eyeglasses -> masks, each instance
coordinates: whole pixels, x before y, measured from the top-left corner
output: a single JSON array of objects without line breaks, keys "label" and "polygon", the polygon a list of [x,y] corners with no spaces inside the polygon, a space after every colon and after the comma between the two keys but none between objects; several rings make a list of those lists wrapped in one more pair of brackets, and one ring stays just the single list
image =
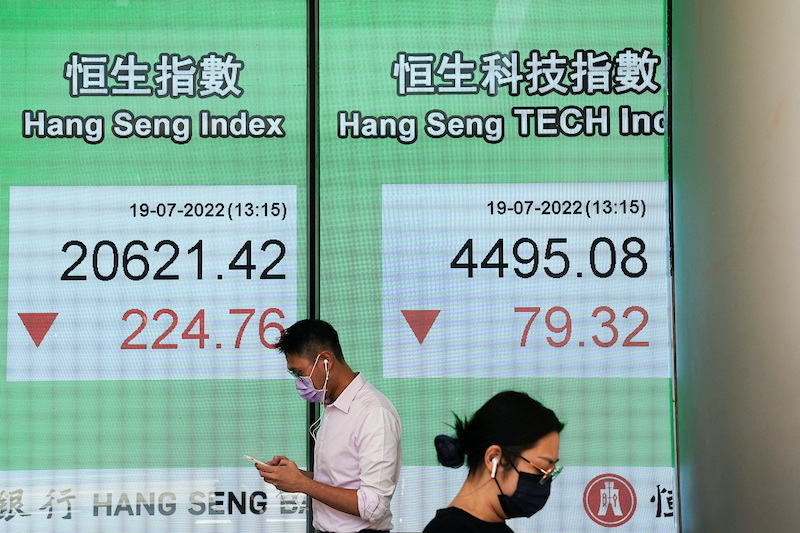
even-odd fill
[{"label": "eyeglasses", "polygon": [[290,369],[286,370],[296,379],[299,379],[307,376],[304,376],[304,374],[309,367],[311,367],[316,364],[317,361],[319,356],[318,355],[314,362],[308,364],[302,371],[298,372],[294,371]]},{"label": "eyeglasses", "polygon": [[555,465],[547,470],[542,469],[532,462],[521,455],[517,453],[503,450],[510,454],[518,457],[532,466],[541,472],[542,476],[539,482],[542,486],[549,481],[548,480],[552,481],[560,474],[563,469],[563,466],[558,467]]}]

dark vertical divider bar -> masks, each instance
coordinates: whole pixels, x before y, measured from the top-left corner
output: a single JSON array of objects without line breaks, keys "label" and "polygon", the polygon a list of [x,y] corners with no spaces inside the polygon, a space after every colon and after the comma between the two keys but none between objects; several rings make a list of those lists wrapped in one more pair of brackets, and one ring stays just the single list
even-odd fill
[{"label": "dark vertical divider bar", "polygon": [[666,105],[666,154],[668,189],[668,221],[669,243],[669,262],[672,320],[672,355],[673,373],[672,386],[673,408],[673,437],[675,484],[675,495],[678,502],[676,513],[676,520],[678,532],[682,531],[680,476],[680,451],[678,445],[679,437],[678,414],[677,373],[677,322],[675,312],[674,245],[673,164],[673,141],[672,72],[673,68],[672,57],[673,41],[672,0],[666,0],[665,5],[667,68],[666,82],[667,86]]},{"label": "dark vertical divider bar", "polygon": [[308,36],[308,63],[307,94],[308,104],[307,108],[308,140],[308,236],[309,240],[308,275],[309,293],[307,314],[309,318],[319,318],[319,225],[320,221],[319,210],[319,169],[318,152],[319,148],[318,129],[318,17],[318,0],[308,0],[307,28]]},{"label": "dark vertical divider bar", "polygon": [[[318,106],[318,0],[307,0],[307,126],[308,212],[308,304],[307,317],[312,318],[319,318],[319,232],[320,217],[319,213]],[[307,437],[307,463],[309,471],[314,470],[314,442],[309,433]],[[319,414],[319,406],[315,403],[309,403],[307,423],[309,427]],[[310,497],[307,501],[307,533],[314,533],[311,503]]]}]

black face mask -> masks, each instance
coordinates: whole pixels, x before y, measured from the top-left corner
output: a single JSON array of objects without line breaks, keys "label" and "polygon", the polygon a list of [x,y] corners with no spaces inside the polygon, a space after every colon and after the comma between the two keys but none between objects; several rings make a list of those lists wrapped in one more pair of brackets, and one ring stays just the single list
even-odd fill
[{"label": "black face mask", "polygon": [[513,494],[509,496],[502,493],[502,491],[495,477],[495,481],[501,493],[498,497],[502,508],[507,518],[530,517],[542,509],[545,505],[549,497],[552,479],[548,479],[544,484],[540,484],[543,475],[524,472],[520,472],[514,467],[519,474],[519,478],[516,489]]}]

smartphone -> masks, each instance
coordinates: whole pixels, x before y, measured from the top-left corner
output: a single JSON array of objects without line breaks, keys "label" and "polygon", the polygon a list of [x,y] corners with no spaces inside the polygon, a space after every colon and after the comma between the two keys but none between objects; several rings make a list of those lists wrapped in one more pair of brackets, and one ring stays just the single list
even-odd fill
[{"label": "smartphone", "polygon": [[266,466],[267,466],[266,463],[265,463],[250,456],[246,455],[244,455],[245,458],[251,461],[256,464],[260,464]]}]

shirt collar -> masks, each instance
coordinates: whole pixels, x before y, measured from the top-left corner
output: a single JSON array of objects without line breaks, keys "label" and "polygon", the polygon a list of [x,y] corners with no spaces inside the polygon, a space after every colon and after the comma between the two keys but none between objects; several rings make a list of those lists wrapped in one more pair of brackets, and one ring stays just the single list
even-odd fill
[{"label": "shirt collar", "polygon": [[348,412],[358,392],[363,388],[366,383],[366,381],[362,374],[359,372],[334,402],[330,404],[330,407],[334,407],[346,413]]}]

